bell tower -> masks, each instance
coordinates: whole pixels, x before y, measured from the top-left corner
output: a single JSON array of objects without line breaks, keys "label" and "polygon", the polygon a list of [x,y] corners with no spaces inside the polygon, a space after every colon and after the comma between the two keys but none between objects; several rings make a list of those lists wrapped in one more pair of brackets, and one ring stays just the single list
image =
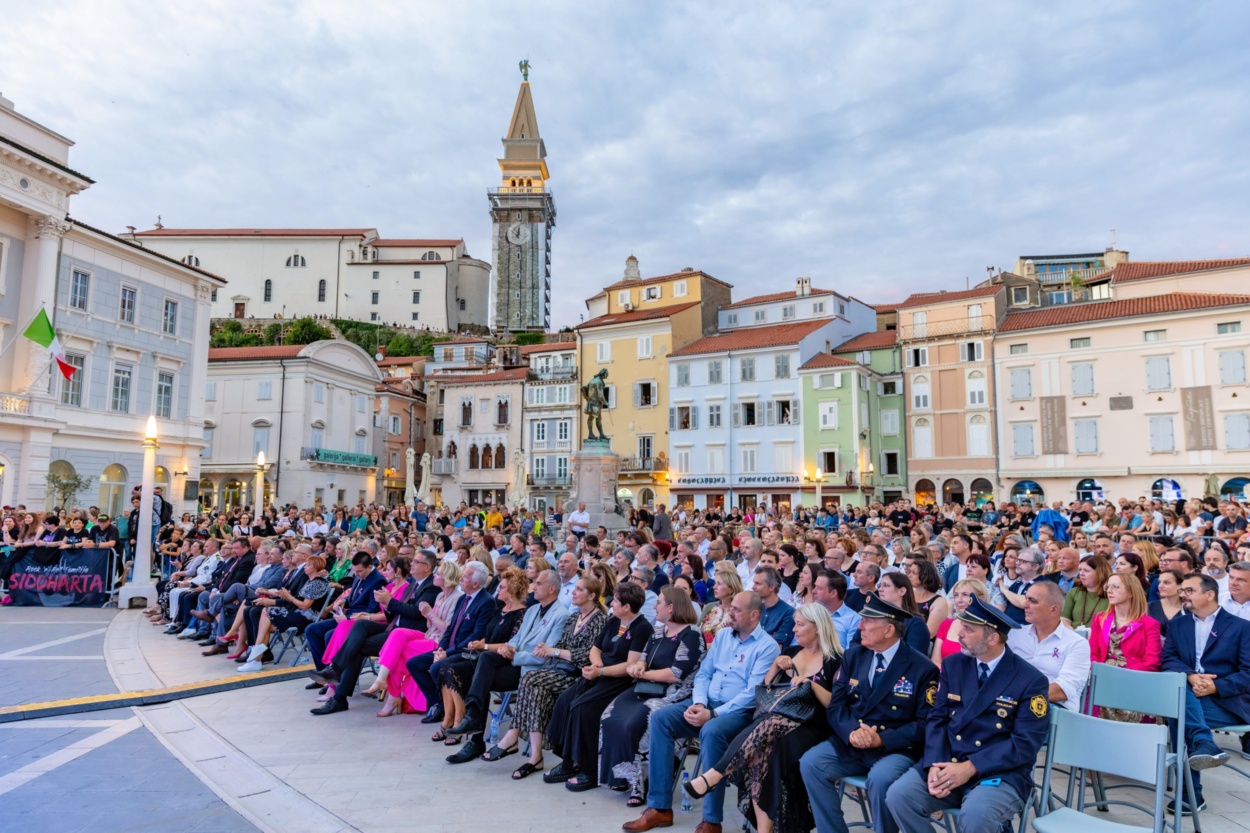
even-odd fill
[{"label": "bell tower", "polygon": [[551,290],[551,237],[556,217],[553,197],[546,184],[549,177],[544,143],[539,131],[528,78],[529,61],[521,61],[522,81],[506,136],[502,140],[505,154],[498,161],[501,174],[501,186],[489,192],[492,232],[493,265],[496,277],[496,295],[494,329],[499,332],[546,331],[550,324]]}]

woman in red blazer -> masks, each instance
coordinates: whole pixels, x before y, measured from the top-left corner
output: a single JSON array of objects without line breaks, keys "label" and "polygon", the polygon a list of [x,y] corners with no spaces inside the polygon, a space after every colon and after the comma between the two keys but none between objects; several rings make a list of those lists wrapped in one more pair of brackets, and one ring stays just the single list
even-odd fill
[{"label": "woman in red blazer", "polygon": [[[1115,573],[1107,580],[1106,589],[1109,609],[1092,617],[1090,628],[1090,649],[1092,662],[1102,662],[1119,667],[1142,671],[1160,671],[1162,663],[1162,644],[1161,629],[1158,621],[1148,615],[1148,603],[1143,585],[1134,573]],[[1143,715],[1116,709],[1101,709],[1102,716],[1123,722],[1143,722]]]}]

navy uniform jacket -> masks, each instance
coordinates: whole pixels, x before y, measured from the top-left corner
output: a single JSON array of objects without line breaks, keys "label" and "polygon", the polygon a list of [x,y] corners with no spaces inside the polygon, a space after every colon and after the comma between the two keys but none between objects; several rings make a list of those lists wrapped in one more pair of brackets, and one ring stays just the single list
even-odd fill
[{"label": "navy uniform jacket", "polygon": [[[889,754],[903,754],[918,760],[923,750],[926,721],[938,690],[939,670],[929,658],[901,642],[897,651],[874,688],[869,688],[870,672],[875,663],[875,653],[859,644],[850,646],[844,654],[841,666],[833,681],[827,718],[832,730],[831,741],[843,759],[860,759],[867,768]],[[876,727],[884,745],[874,749],[857,749],[848,742],[851,734],[862,724]]]},{"label": "navy uniform jacket", "polygon": [[[903,630],[903,642],[927,658],[931,649],[932,640],[925,619],[914,615],[907,622]],[[853,634],[850,641],[853,644],[859,644],[861,639],[860,633],[857,629]]]},{"label": "navy uniform jacket", "polygon": [[946,658],[943,663],[935,703],[928,716],[924,753],[916,768],[927,782],[928,768],[938,762],[972,762],[978,773],[962,787],[968,791],[987,779],[1000,778],[1023,798],[1028,796],[1033,783],[1033,769],[1049,729],[1048,679],[1030,664],[1005,647],[1004,654],[982,688],[977,685],[977,659],[960,653]]},{"label": "navy uniform jacket", "polygon": [[[1203,672],[1215,675],[1216,694],[1211,695],[1215,702],[1239,718],[1242,723],[1250,723],[1250,622],[1243,620],[1221,608],[1214,614],[1216,618],[1201,657]],[[1169,622],[1162,660],[1162,670],[1197,674],[1197,650],[1193,615],[1182,613]]]}]

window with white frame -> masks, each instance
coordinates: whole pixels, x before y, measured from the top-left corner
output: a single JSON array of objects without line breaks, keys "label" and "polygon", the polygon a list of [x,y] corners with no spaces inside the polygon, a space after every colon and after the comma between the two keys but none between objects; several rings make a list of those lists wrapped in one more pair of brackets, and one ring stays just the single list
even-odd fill
[{"label": "window with white frame", "polygon": [[755,381],[755,359],[751,357],[739,359],[740,367],[740,381],[746,382],[749,381]]},{"label": "window with white frame", "polygon": [[835,401],[831,402],[823,402],[819,403],[819,422],[821,430],[834,430],[838,428],[838,402]]},{"label": "window with white frame", "polygon": [[824,476],[837,475],[839,471],[839,450],[823,450],[818,453],[817,460]]},{"label": "window with white frame", "polygon": [[1234,384],[1245,384],[1247,380],[1246,355],[1244,350],[1233,350],[1231,351],[1221,351],[1218,355],[1219,365],[1220,383],[1225,385]]},{"label": "window with white frame", "polygon": [[1070,345],[1070,349],[1085,349],[1092,346],[1092,337],[1076,337],[1069,340]]},{"label": "window with white frame", "polygon": [[638,358],[651,358],[653,354],[652,343],[652,336],[642,336],[637,339],[637,354]]},{"label": "window with white frame", "polygon": [[[254,426],[253,433],[253,445],[251,457],[255,458],[259,453],[264,452],[269,458],[269,442],[270,430],[269,426]],[[320,448],[319,444],[314,442],[313,448]]]},{"label": "window with white frame", "polygon": [[571,422],[568,420],[561,420],[557,422],[557,441],[562,442],[566,442],[570,440]]},{"label": "window with white frame", "polygon": [[683,280],[674,283],[673,290],[674,297],[685,297],[688,292],[688,288],[687,281]]},{"label": "window with white frame", "polygon": [[967,428],[967,439],[968,455],[974,457],[986,457],[990,455],[990,443],[989,424],[985,417],[980,415],[975,415],[969,421]]},{"label": "window with white frame", "polygon": [[287,268],[302,268],[306,267],[306,258],[297,253],[287,258],[285,264]]},{"label": "window with white frame", "polygon": [[[310,441],[312,449],[321,449],[324,445],[324,428],[314,426],[311,430],[310,437]],[[267,432],[266,434],[266,443],[267,441]]]},{"label": "window with white frame", "polygon": [[179,305],[177,301],[166,299],[163,306],[163,310],[162,329],[163,333],[170,335],[177,335],[178,327],[178,309]]},{"label": "window with white frame", "polygon": [[633,406],[640,408],[654,407],[658,401],[658,387],[656,383],[652,381],[634,382],[633,389]]},{"label": "window with white frame", "polygon": [[201,457],[205,459],[211,459],[213,455],[213,446],[215,435],[215,429],[211,427],[203,427],[203,437],[205,445],[201,452]]},{"label": "window with white frame", "polygon": [[1094,395],[1095,389],[1094,364],[1091,362],[1073,363],[1071,370],[1072,393],[1076,396],[1085,396]]},{"label": "window with white frame", "polygon": [[744,427],[752,427],[760,424],[760,409],[757,402],[740,402],[735,411],[738,418],[734,422]]},{"label": "window with white frame", "polygon": [[928,352],[926,347],[918,347],[905,350],[906,367],[923,367],[928,365]]},{"label": "window with white frame", "polygon": [[1245,450],[1250,449],[1250,413],[1224,414],[1225,443],[1228,450]]},{"label": "window with white frame", "polygon": [[1150,343],[1166,341],[1167,337],[1167,329],[1155,329],[1144,331],[1144,341]]},{"label": "window with white frame", "polygon": [[389,433],[393,435],[398,435],[401,433],[402,423],[401,417],[397,415],[389,415]]},{"label": "window with white frame", "polygon": [[912,388],[912,407],[916,410],[928,410],[931,405],[931,389],[928,377],[924,376],[917,376]]},{"label": "window with white frame", "polygon": [[1076,454],[1095,454],[1099,452],[1099,442],[1098,421],[1094,419],[1077,419],[1073,421],[1075,440],[1074,448]]},{"label": "window with white frame", "polygon": [[172,417],[174,377],[173,373],[168,371],[160,371],[157,375],[155,397],[155,413],[158,417],[167,419]]},{"label": "window with white frame", "polygon": [[880,395],[887,396],[897,395],[899,392],[898,386],[899,384],[897,380],[885,380],[881,382]]},{"label": "window with white frame", "polygon": [[674,464],[677,472],[687,472],[691,471],[692,465],[692,452],[688,449],[677,449],[674,454]]},{"label": "window with white frame", "polygon": [[118,318],[119,322],[131,324],[135,324],[135,315],[137,303],[137,289],[124,285],[120,287],[120,297]]},{"label": "window with white frame", "polygon": [[90,279],[89,273],[76,269],[72,271],[69,300],[69,306],[74,309],[86,311],[88,307],[88,302]]},{"label": "window with white frame", "polygon": [[722,384],[722,360],[712,360],[708,362],[708,384],[713,385]]},{"label": "window with white frame", "polygon": [[1148,422],[1149,426],[1150,448],[1151,452],[1172,452],[1176,450],[1174,431],[1174,419],[1171,415],[1150,416]]},{"label": "window with white frame", "polygon": [[927,335],[927,313],[922,311],[912,313],[912,319],[913,337],[918,338],[925,338]]},{"label": "window with white frame", "polygon": [[269,380],[261,380],[257,382],[257,400],[268,400],[272,398],[272,382]]},{"label": "window with white frame", "polygon": [[364,395],[358,395],[356,398],[356,409],[357,413],[365,413],[366,410],[367,400]]},{"label": "window with white frame", "polygon": [[1009,347],[1009,355],[1023,355],[1028,353],[1028,344],[1011,344]]},{"label": "window with white frame", "polygon": [[607,384],[604,389],[608,409],[615,409],[617,400],[616,397],[616,388],[614,384]]},{"label": "window with white frame", "polygon": [[1016,368],[1010,370],[1009,374],[1010,386],[1010,399],[1015,400],[1028,399],[1032,398],[1031,374],[1031,368]]},{"label": "window with white frame", "polygon": [[624,306],[630,303],[630,292],[627,290],[619,290],[618,294],[617,304],[621,306]]},{"label": "window with white frame", "polygon": [[913,427],[913,446],[915,456],[920,459],[932,458],[934,454],[934,445],[933,428],[928,419],[917,419]]},{"label": "window with white frame", "polygon": [[884,409],[880,411],[881,434],[892,436],[898,435],[899,431],[899,411],[896,409]]},{"label": "window with white frame", "polygon": [[611,361],[611,342],[604,341],[596,344],[596,358],[598,363],[606,363]]},{"label": "window with white frame", "polygon": [[791,320],[795,318],[796,312],[795,305],[793,304],[782,305],[782,320]]},{"label": "window with white frame", "polygon": [[882,474],[886,476],[896,476],[900,474],[900,453],[897,451],[882,451]]},{"label": "window with white frame", "polygon": [[534,439],[536,443],[546,443],[547,439],[547,426],[546,422],[539,421],[534,423]]},{"label": "window with white frame", "polygon": [[825,303],[822,301],[812,302],[812,311],[814,315],[819,315],[825,313]]},{"label": "window with white frame", "polygon": [[1034,427],[1032,423],[1017,423],[1012,425],[1012,452],[1014,457],[1030,457],[1035,456],[1034,435]]},{"label": "window with white frame", "polygon": [[1170,357],[1164,356],[1160,357],[1146,357],[1146,374],[1147,390],[1169,390],[1172,386],[1170,367]]},{"label": "window with white frame", "polygon": [[688,387],[690,384],[690,365],[686,363],[676,365],[675,372],[675,385],[678,387]]},{"label": "window with white frame", "polygon": [[790,378],[790,359],[789,355],[781,354],[774,357],[774,377],[778,379]]},{"label": "window with white frame", "polygon": [[560,385],[555,387],[555,392],[556,396],[555,400],[557,404],[568,404],[571,400],[571,396],[572,386],[568,385]]},{"label": "window with white frame", "polygon": [[569,458],[564,456],[560,456],[556,458],[556,469],[557,477],[564,479],[569,476]]},{"label": "window with white frame", "polygon": [[547,457],[536,457],[533,461],[533,475],[535,479],[544,479],[547,475]]},{"label": "window with white frame", "polygon": [[1011,302],[1013,306],[1026,306],[1029,302],[1028,287],[1012,287]]},{"label": "window with white frame", "polygon": [[725,453],[723,447],[711,447],[707,449],[707,466],[709,474],[723,474],[725,470]]},{"label": "window with white frame", "polygon": [[116,365],[113,370],[110,397],[110,410],[121,413],[130,413],[131,382],[133,370],[130,365]]},{"label": "window with white frame", "polygon": [[62,377],[60,396],[60,404],[67,406],[80,407],[82,403],[82,381],[84,377],[85,357],[79,354],[65,353],[65,362],[76,370],[69,378]]},{"label": "window with white frame", "polygon": [[967,386],[967,404],[971,407],[984,407],[987,401],[987,381],[984,373],[980,371],[973,371],[968,374],[966,382]]},{"label": "window with white frame", "polygon": [[670,430],[692,430],[698,428],[697,415],[697,406],[689,405],[680,405],[670,408]]},{"label": "window with white frame", "polygon": [[719,428],[723,426],[722,405],[718,403],[708,404],[708,428]]},{"label": "window with white frame", "polygon": [[736,326],[738,323],[738,313],[728,313],[726,320],[727,326]]},{"label": "window with white frame", "polygon": [[982,324],[982,304],[970,304],[967,309],[967,318],[969,331],[980,331]]},{"label": "window with white frame", "polygon": [[353,449],[354,453],[362,455],[366,453],[366,436],[358,435],[354,437]]},{"label": "window with white frame", "polygon": [[773,471],[778,472],[788,472],[793,470],[793,447],[789,444],[778,444],[773,447],[774,465]]},{"label": "window with white frame", "polygon": [[324,403],[326,390],[324,384],[319,382],[314,384],[314,401],[317,403]]},{"label": "window with white frame", "polygon": [[983,361],[983,341],[970,341],[960,344],[961,359],[966,362]]},{"label": "window with white frame", "polygon": [[762,323],[766,322],[767,318],[767,314],[765,309],[755,310],[754,313],[753,319],[755,323]]},{"label": "window with white frame", "polygon": [[757,449],[753,447],[741,449],[741,472],[745,474],[752,474],[757,472]]},{"label": "window with white frame", "polygon": [[644,289],[644,299],[649,301],[662,299],[662,286],[652,286]]},{"label": "window with white frame", "polygon": [[1225,322],[1217,323],[1217,334],[1222,335],[1240,333],[1242,330],[1242,322],[1238,321],[1234,321],[1232,322]]}]

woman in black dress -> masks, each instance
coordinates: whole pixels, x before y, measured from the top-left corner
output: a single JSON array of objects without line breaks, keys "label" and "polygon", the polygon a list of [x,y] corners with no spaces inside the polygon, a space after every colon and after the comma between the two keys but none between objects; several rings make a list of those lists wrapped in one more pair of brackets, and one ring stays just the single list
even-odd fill
[{"label": "woman in black dress", "polygon": [[599,783],[617,791],[630,790],[629,806],[640,806],[645,799],[649,744],[649,720],[658,708],[690,698],[696,672],[707,650],[707,643],[700,629],[694,626],[697,620],[691,600],[681,589],[670,585],[662,588],[656,603],[657,627],[640,660],[630,667],[629,674],[634,682],[646,681],[663,683],[667,689],[662,696],[649,697],[641,695],[632,687],[617,696],[603,712],[599,729]]},{"label": "woman in black dress", "polygon": [[650,623],[638,614],[646,600],[645,590],[638,582],[631,581],[617,586],[611,605],[612,618],[606,624],[590,653],[590,663],[581,670],[582,678],[563,692],[556,701],[546,732],[553,752],[562,758],[562,762],[543,776],[545,783],[567,782],[566,787],[573,791],[583,791],[597,786],[598,727],[603,712],[616,696],[633,684],[634,680],[628,674],[628,667],[639,660],[654,631]]},{"label": "woman in black dress", "polygon": [[[468,643],[466,652],[453,661],[443,665],[439,677],[446,717],[443,722],[444,727],[457,725],[465,715],[465,696],[468,692],[477,663],[477,655],[486,652],[497,652],[508,643],[519,629],[526,610],[525,600],[528,593],[529,581],[524,571],[514,566],[501,573],[496,596],[502,607],[483,639]],[[441,729],[432,739],[450,746],[460,743],[462,739]]]},{"label": "woman in black dress", "polygon": [[813,603],[795,610],[794,638],[796,646],[777,658],[764,679],[767,686],[789,682],[791,687],[803,687],[803,694],[791,695],[813,707],[812,717],[803,722],[772,712],[757,714],[755,720],[735,738],[719,761],[685,786],[687,792],[699,799],[725,778],[737,786],[739,809],[760,833],[808,833],[815,825],[799,769],[801,755],[830,735],[825,711],[830,699],[830,685],[841,663],[841,649],[830,617],[823,606]]}]

